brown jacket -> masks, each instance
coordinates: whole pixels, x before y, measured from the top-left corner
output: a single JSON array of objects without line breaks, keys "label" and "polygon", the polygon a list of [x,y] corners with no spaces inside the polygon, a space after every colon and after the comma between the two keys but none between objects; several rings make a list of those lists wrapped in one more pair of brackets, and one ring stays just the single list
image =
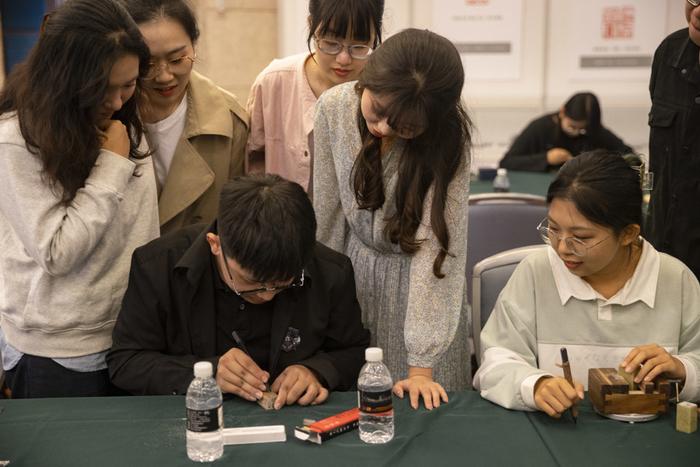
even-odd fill
[{"label": "brown jacket", "polygon": [[233,177],[244,173],[245,148],[249,130],[249,117],[234,95],[220,88],[207,78],[193,71],[191,75],[187,94],[188,106],[185,127],[176,148],[170,169],[159,195],[159,215],[162,234],[196,223],[210,222],[217,216],[219,193],[224,183]]}]

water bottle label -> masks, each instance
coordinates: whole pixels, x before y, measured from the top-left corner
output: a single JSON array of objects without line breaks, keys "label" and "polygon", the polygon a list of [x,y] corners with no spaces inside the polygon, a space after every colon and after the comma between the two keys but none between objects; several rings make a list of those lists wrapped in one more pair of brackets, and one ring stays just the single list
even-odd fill
[{"label": "water bottle label", "polygon": [[358,390],[359,408],[361,412],[368,413],[379,414],[391,411],[392,409],[392,392],[390,388],[389,390],[376,392]]},{"label": "water bottle label", "polygon": [[205,410],[201,410],[187,409],[187,430],[193,432],[212,432],[223,428],[223,408],[221,404],[217,408]]}]

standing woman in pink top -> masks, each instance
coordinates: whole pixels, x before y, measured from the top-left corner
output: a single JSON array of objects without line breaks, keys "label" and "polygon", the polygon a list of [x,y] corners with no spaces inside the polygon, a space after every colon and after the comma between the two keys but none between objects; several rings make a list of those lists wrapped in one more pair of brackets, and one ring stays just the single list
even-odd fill
[{"label": "standing woman in pink top", "polygon": [[251,118],[249,139],[247,145],[247,171],[278,174],[303,186],[307,191],[311,191],[311,171],[313,156],[313,126],[316,100],[322,93],[333,86],[357,79],[371,53],[381,42],[381,34],[384,0],[309,0],[309,34],[307,40],[309,52],[274,60],[262,71],[253,84],[247,106]]}]

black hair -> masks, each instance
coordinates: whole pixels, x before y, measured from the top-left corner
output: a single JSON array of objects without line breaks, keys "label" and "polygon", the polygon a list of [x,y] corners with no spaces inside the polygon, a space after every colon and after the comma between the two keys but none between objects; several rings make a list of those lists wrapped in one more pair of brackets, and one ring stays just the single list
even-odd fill
[{"label": "black hair", "polygon": [[591,222],[612,229],[617,236],[626,227],[633,224],[642,225],[642,194],[639,167],[634,167],[635,161],[629,161],[617,153],[605,150],[597,150],[583,153],[565,163],[559,171],[554,181],[550,184],[547,194],[548,205],[555,199],[561,199],[571,201],[579,212]]},{"label": "black hair", "polygon": [[277,175],[253,175],[235,177],[224,185],[221,192],[217,223],[218,230],[224,254],[238,262],[241,267],[251,272],[257,282],[265,283],[287,280],[298,275],[311,258],[316,239],[316,219],[310,199],[299,184],[286,180]]},{"label": "black hair", "polygon": [[597,131],[601,125],[601,111],[599,101],[595,94],[588,92],[581,92],[573,95],[564,105],[564,114],[568,117],[573,120],[586,122],[586,132],[592,132]]},{"label": "black hair", "polygon": [[[434,262],[433,269],[435,277],[444,277],[441,271],[442,264],[449,251],[450,234],[445,220],[448,186],[462,166],[467,163],[471,142],[471,122],[460,99],[465,77],[460,54],[452,43],[444,37],[426,30],[407,29],[391,37],[370,56],[356,87],[360,98],[365,89],[379,96],[387,96],[392,101],[383,112],[393,130],[411,129],[423,131],[417,136],[407,140],[399,161],[395,211],[386,221],[385,233],[390,241],[399,244],[403,252],[414,253],[419,249],[423,239],[416,239],[416,232],[423,219],[423,206],[430,186],[434,188],[429,222],[441,248]],[[358,125],[363,145],[354,163],[350,182],[360,209],[376,210],[384,205],[385,198],[382,174],[381,139],[370,134],[358,104]]]},{"label": "black hair", "polygon": [[146,22],[163,18],[169,18],[179,23],[184,29],[193,44],[196,43],[200,35],[195,15],[188,1],[184,0],[121,0],[137,24],[141,24]]},{"label": "black hair", "polygon": [[[28,150],[41,159],[44,178],[66,205],[83,186],[98,156],[102,143],[102,137],[96,126],[100,109],[107,91],[112,68],[116,61],[127,55],[135,55],[139,60],[139,77],[145,76],[148,69],[149,52],[136,24],[122,5],[113,0],[70,0],[45,17],[39,38],[25,61],[17,65],[6,81],[0,97],[0,113],[4,116],[16,110],[21,133]],[[113,114],[112,119],[119,120],[130,130],[130,156],[136,158],[145,156],[137,150],[144,130],[136,112],[136,98],[139,92],[139,84],[137,79],[135,95],[122,105],[121,109]]]},{"label": "black hair", "polygon": [[307,38],[307,46],[311,51],[311,42],[317,32],[321,36],[330,36],[344,38],[349,34],[354,40],[368,42],[375,33],[372,48],[376,48],[382,41],[382,21],[384,10],[384,0],[309,0],[309,32]]}]

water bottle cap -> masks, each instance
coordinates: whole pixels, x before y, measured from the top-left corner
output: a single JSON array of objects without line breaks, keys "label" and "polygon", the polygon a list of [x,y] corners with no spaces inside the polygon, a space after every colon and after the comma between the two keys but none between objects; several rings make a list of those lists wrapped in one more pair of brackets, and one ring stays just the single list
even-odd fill
[{"label": "water bottle cap", "polygon": [[505,168],[498,168],[497,170],[497,174],[498,176],[503,175],[507,175],[507,169]]},{"label": "water bottle cap", "polygon": [[377,362],[383,360],[383,352],[381,348],[377,347],[371,347],[366,349],[365,353],[365,357],[367,362]]},{"label": "water bottle cap", "polygon": [[195,377],[200,378],[207,378],[212,376],[213,372],[213,368],[211,362],[205,361],[195,362],[194,369],[194,373]]}]

